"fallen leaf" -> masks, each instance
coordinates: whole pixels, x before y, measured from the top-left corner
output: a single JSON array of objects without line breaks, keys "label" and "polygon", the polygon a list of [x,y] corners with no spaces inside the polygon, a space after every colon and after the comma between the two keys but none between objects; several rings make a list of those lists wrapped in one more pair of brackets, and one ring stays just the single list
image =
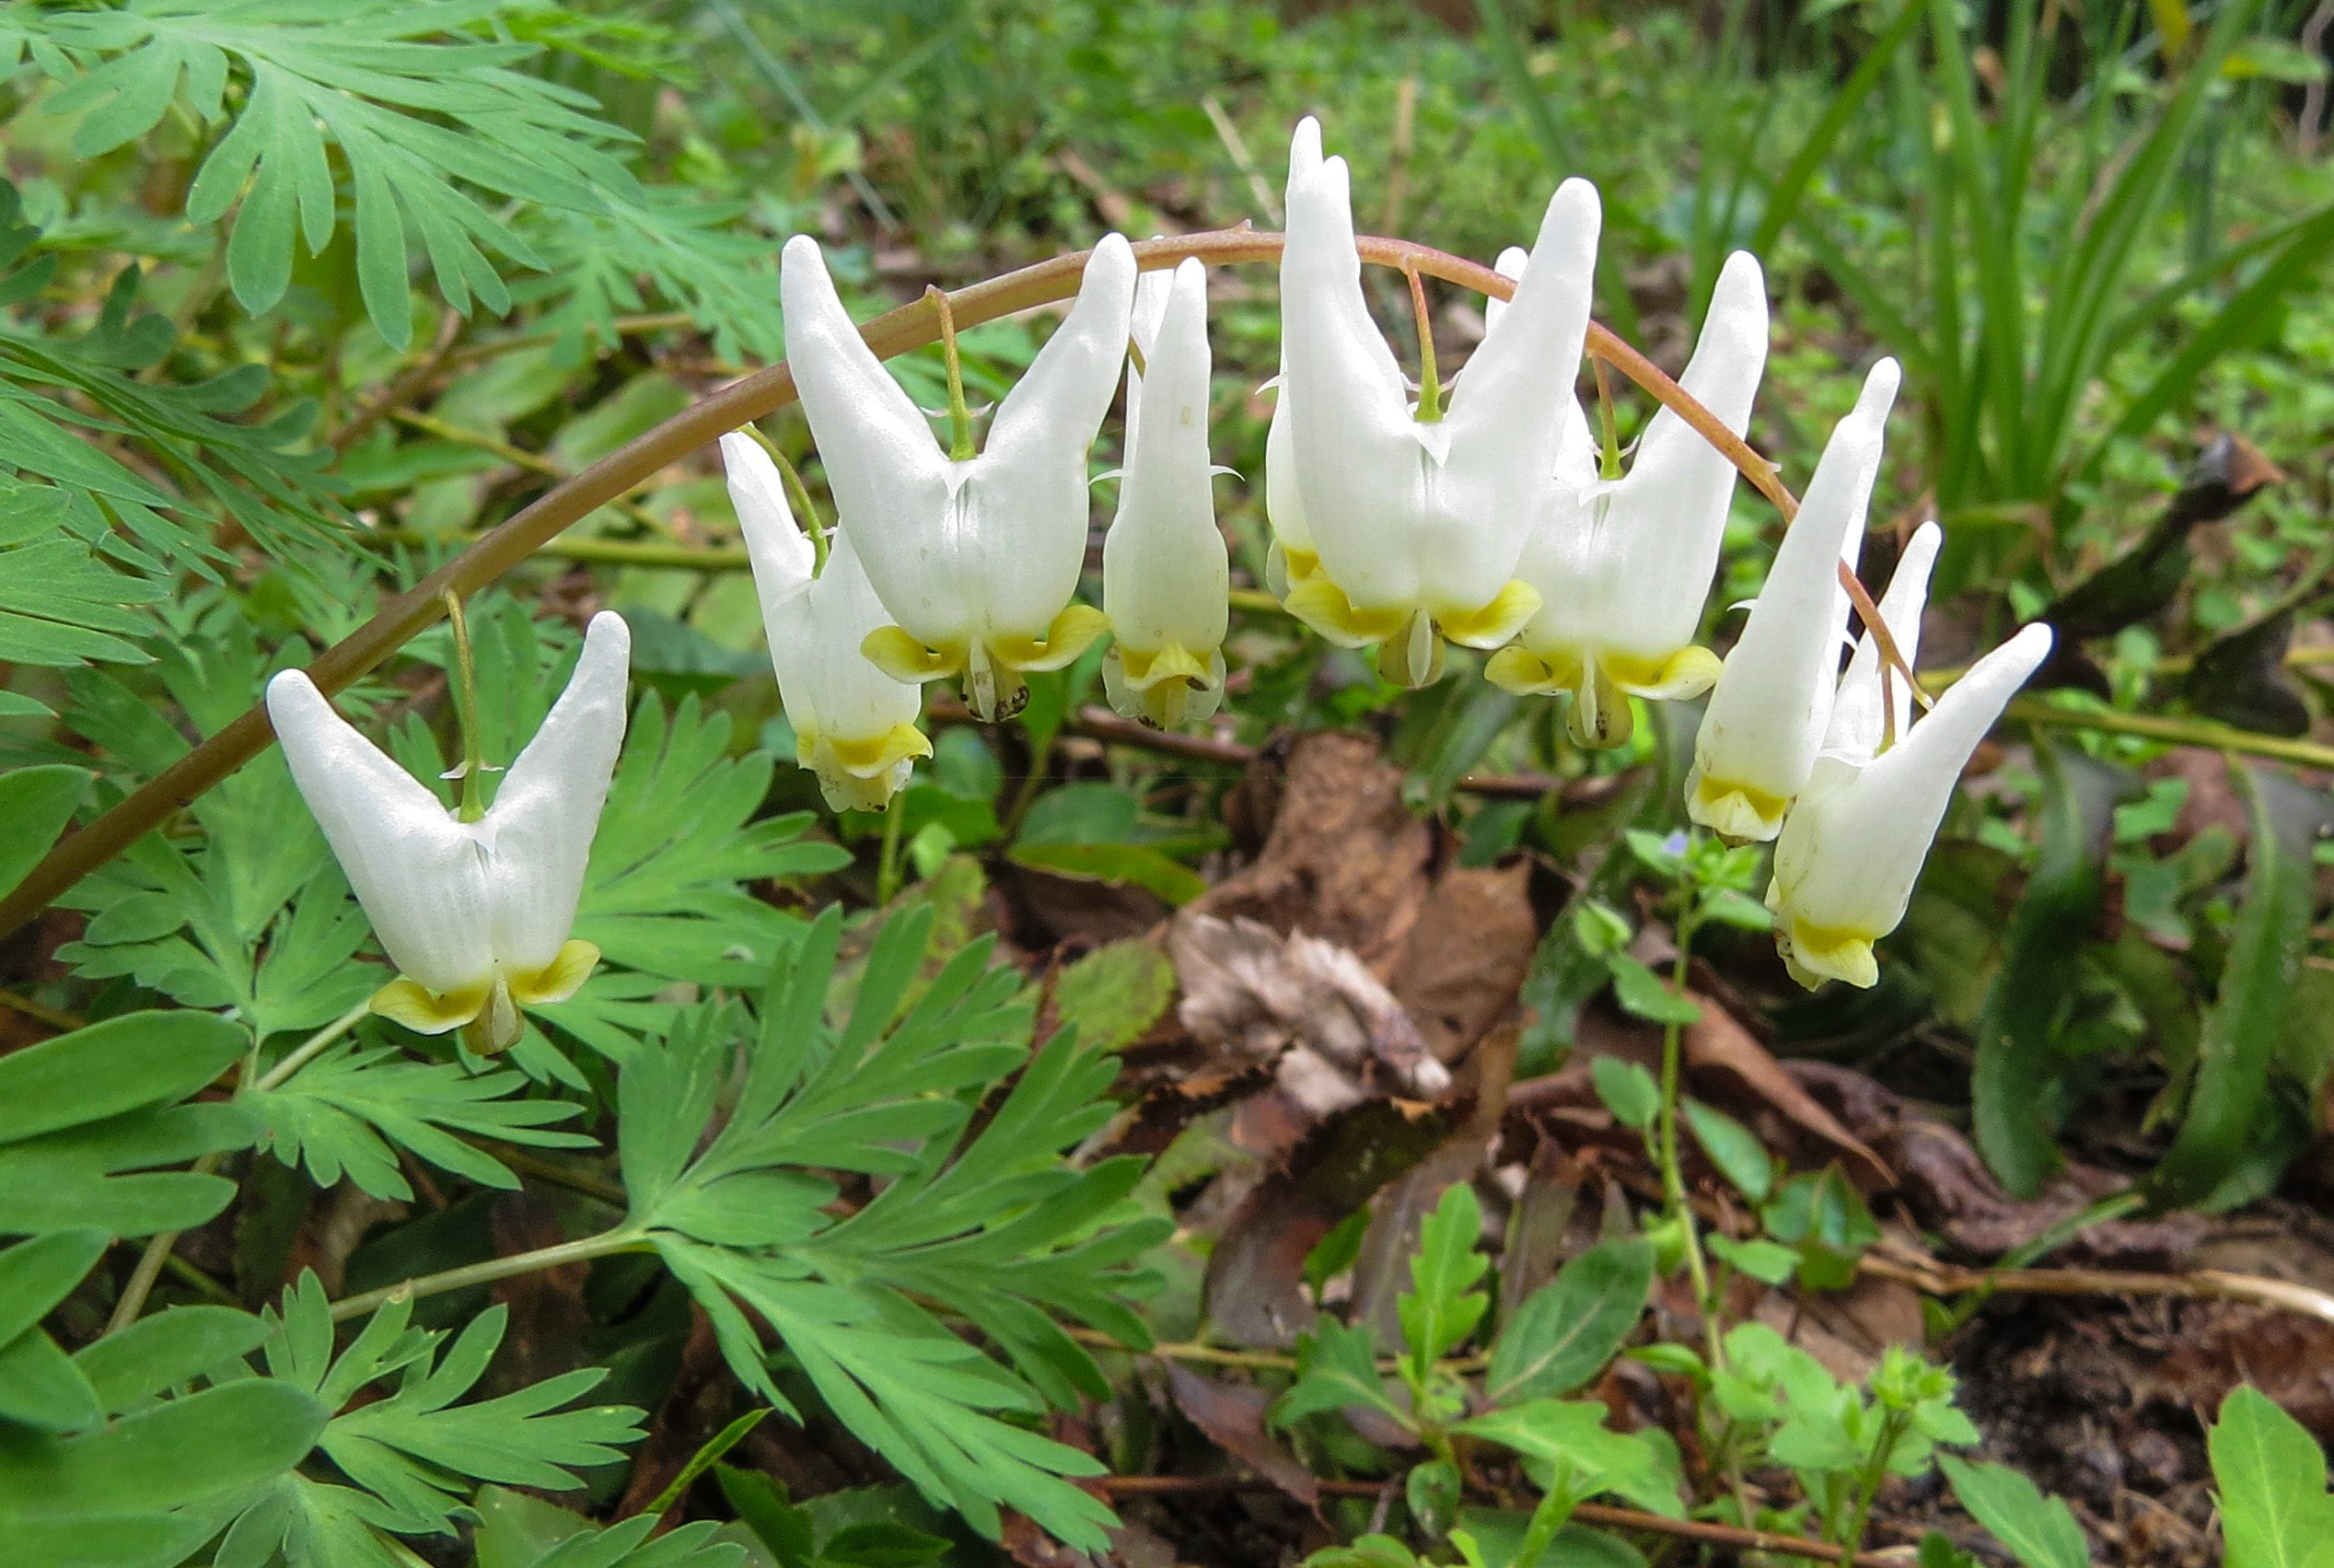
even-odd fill
[{"label": "fallen leaf", "polygon": [[1685,1058],[1700,1089],[1711,1072],[1729,1074],[1750,1098],[1766,1106],[1845,1159],[1852,1168],[1859,1185],[1871,1191],[1893,1188],[1897,1179],[1886,1162],[1808,1093],[1747,1029],[1713,1000],[1694,993],[1701,1016],[1685,1028]]},{"label": "fallen leaf", "polygon": [[1298,932],[1283,938],[1255,920],[1186,914],[1172,924],[1167,940],[1182,993],[1178,1016],[1197,1040],[1232,1057],[1272,1063],[1283,1092],[1317,1118],[1362,1101],[1372,1063],[1384,1069],[1404,1093],[1422,1098],[1438,1098],[1450,1086],[1449,1073],[1433,1054],[1407,1012],[1353,950]]},{"label": "fallen leaf", "polygon": [[1283,933],[1300,929],[1356,953],[1374,970],[1400,952],[1427,893],[1433,835],[1401,799],[1402,773],[1380,761],[1376,743],[1368,737],[1332,731],[1301,737],[1290,746],[1272,828],[1255,861],[1185,907],[1184,916],[1246,917]]},{"label": "fallen leaf", "polygon": [[1433,884],[1391,971],[1390,989],[1415,1022],[1431,1052],[1443,1063],[1455,1063],[1514,1006],[1527,974],[1539,935],[1528,895],[1529,864],[1521,860],[1509,867],[1484,869],[1452,868]]},{"label": "fallen leaf", "polygon": [[1295,1500],[1310,1507],[1318,1504],[1318,1482],[1306,1468],[1266,1429],[1264,1419],[1270,1399],[1254,1386],[1225,1383],[1205,1377],[1175,1362],[1167,1363],[1167,1385],[1179,1409],[1213,1443]]},{"label": "fallen leaf", "polygon": [[1207,1314],[1225,1339],[1244,1345],[1285,1346],[1312,1324],[1315,1313],[1302,1277],[1305,1258],[1330,1229],[1441,1144],[1450,1131],[1448,1115],[1423,1105],[1375,1098],[1333,1114],[1313,1128],[1279,1168],[1250,1191],[1225,1225],[1209,1259],[1203,1288]]}]

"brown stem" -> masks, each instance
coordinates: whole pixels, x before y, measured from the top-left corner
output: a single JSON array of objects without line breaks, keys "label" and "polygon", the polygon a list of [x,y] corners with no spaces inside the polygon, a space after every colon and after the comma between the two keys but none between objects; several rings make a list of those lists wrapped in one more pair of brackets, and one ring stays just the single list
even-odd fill
[{"label": "brown stem", "polygon": [[[389,598],[374,618],[314,660],[307,673],[328,696],[347,687],[440,617],[446,592],[466,598],[515,567],[548,540],[591,511],[616,501],[691,451],[796,401],[792,371],[782,362],[723,388],[540,496],[416,585]],[[54,899],[259,752],[272,738],[263,706],[255,705],[93,821],[58,844],[0,902],[0,937],[13,933]],[[1619,368],[1727,456],[1753,484],[1790,516],[1797,505],[1770,465],[1657,367],[1600,324],[1590,323],[1587,350]],[[1088,251],[1060,256],[956,291],[947,299],[959,330],[1072,296],[1079,284]],[[1138,242],[1132,249],[1144,269],[1168,268],[1190,257],[1218,265],[1277,261],[1283,237],[1243,227]],[[1365,261],[1399,269],[1411,265],[1423,273],[1505,300],[1514,285],[1492,269],[1413,242],[1364,236],[1357,244]],[[862,327],[863,337],[879,357],[888,358],[938,340],[940,312],[922,299],[882,314]],[[1849,577],[1861,613],[1869,613],[1869,600]]]}]

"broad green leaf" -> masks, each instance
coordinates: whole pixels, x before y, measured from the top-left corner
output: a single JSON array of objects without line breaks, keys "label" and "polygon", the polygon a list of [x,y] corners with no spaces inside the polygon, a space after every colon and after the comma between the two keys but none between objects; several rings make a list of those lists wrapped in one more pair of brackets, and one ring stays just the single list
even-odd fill
[{"label": "broad green leaf", "polygon": [[74,1358],[107,1411],[122,1411],[140,1400],[187,1383],[257,1348],[266,1334],[265,1323],[254,1315],[219,1305],[170,1308],[144,1318],[84,1346]]},{"label": "broad green leaf", "polygon": [[73,1362],[45,1332],[34,1328],[0,1345],[0,1418],[54,1433],[98,1425],[104,1416],[96,1395]]},{"label": "broad green leaf", "polygon": [[1661,1087],[1650,1073],[1638,1064],[1619,1057],[1597,1056],[1590,1062],[1592,1081],[1599,1098],[1621,1124],[1642,1133],[1652,1128],[1660,1113]]},{"label": "broad green leaf", "polygon": [[1681,1108],[1682,1115],[1706,1156],[1725,1178],[1752,1202],[1764,1202],[1772,1190],[1775,1158],[1753,1132],[1733,1118],[1702,1102],[1688,1098]]},{"label": "broad green leaf", "polygon": [[305,1458],[324,1425],[325,1411],[308,1393],[282,1382],[248,1378],[157,1405],[95,1432],[66,1439],[0,1431],[0,1520],[148,1512],[263,1485]]},{"label": "broad green leaf", "polygon": [[2334,1496],[2328,1495],[2326,1454],[2305,1428],[2259,1390],[2242,1386],[2230,1392],[2208,1437],[2208,1448],[2220,1500],[2228,1568],[2326,1568],[2334,1563]]},{"label": "broad green leaf", "polygon": [[101,1231],[76,1228],[39,1236],[0,1251],[0,1344],[5,1344],[35,1327],[85,1277],[105,1249],[109,1237]]},{"label": "broad green leaf", "polygon": [[2088,1539],[2063,1500],[2045,1496],[2026,1476],[2007,1466],[1991,1463],[1972,1463],[1946,1454],[1938,1460],[1958,1502],[2026,1568],[2088,1568],[2091,1561]]},{"label": "broad green leaf", "polygon": [[1582,1387],[1605,1367],[1635,1327],[1650,1297],[1654,1275],[1652,1245],[1640,1237],[1597,1243],[1567,1262],[1554,1279],[1533,1293],[1505,1324],[1492,1348],[1485,1387],[1486,1398],[1494,1405],[1561,1396]]},{"label": "broad green leaf", "polygon": [[0,1145],[182,1098],[215,1080],[243,1055],[247,1037],[229,1021],[192,1011],[124,1014],[0,1058]]},{"label": "broad green leaf", "polygon": [[1624,1434],[1610,1430],[1607,1410],[1600,1402],[1530,1400],[1456,1423],[1453,1432],[1500,1445],[1518,1454],[1544,1490],[1562,1488],[1579,1497],[1609,1492],[1642,1508],[1671,1517],[1683,1517],[1682,1474],[1677,1448],[1666,1434],[1653,1429]]},{"label": "broad green leaf", "polygon": [[2082,957],[2082,937],[2096,923],[2115,807],[2131,794],[2129,775],[2062,749],[2038,743],[2036,754],[2043,776],[2042,843],[2036,868],[2008,922],[2003,958],[1980,1019],[1971,1091],[1976,1142],[1994,1173],[2016,1194],[2031,1197],[2057,1166],[2056,1125],[2061,1069],[2061,1043]]},{"label": "broad green leaf", "polygon": [[86,770],[61,763],[21,768],[0,775],[0,821],[9,824],[7,834],[0,840],[0,893],[14,889],[56,841],[86,793],[91,774]]},{"label": "broad green leaf", "polygon": [[2313,846],[2329,814],[2323,795],[2289,779],[2248,769],[2235,769],[2248,797],[2251,828],[2245,899],[2235,924],[2217,996],[2205,1022],[2187,1110],[2171,1147],[2142,1186],[2154,1204],[2165,1208],[2200,1199],[2235,1169],[2258,1134],[2271,1067],[2309,932],[2314,895]]}]

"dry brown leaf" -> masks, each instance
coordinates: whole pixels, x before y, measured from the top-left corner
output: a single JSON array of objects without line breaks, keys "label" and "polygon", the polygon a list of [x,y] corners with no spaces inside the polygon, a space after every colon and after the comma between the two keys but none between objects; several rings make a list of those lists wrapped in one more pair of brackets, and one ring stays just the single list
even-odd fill
[{"label": "dry brown leaf", "polygon": [[1310,1471],[1265,1428],[1268,1395],[1251,1385],[1235,1385],[1205,1377],[1171,1361],[1167,1367],[1167,1383],[1178,1408],[1213,1443],[1291,1497],[1309,1507],[1318,1504],[1318,1483]]},{"label": "dry brown leaf", "polygon": [[1443,1063],[1455,1063],[1514,1006],[1527,974],[1539,935],[1528,895],[1529,865],[1520,860],[1510,867],[1485,869],[1453,868],[1434,881],[1394,966],[1389,987],[1415,1022],[1430,1051]]},{"label": "dry brown leaf", "polygon": [[1432,1053],[1405,1009],[1352,950],[1298,932],[1283,938],[1256,921],[1187,914],[1170,927],[1167,945],[1182,993],[1178,1016],[1198,1041],[1234,1057],[1272,1063],[1282,1091],[1316,1119],[1367,1098],[1364,1078],[1372,1063],[1383,1068],[1404,1094],[1436,1099],[1449,1087],[1449,1073]]},{"label": "dry brown leaf", "polygon": [[1358,954],[1374,970],[1401,950],[1427,892],[1432,833],[1401,800],[1401,772],[1380,761],[1375,740],[1344,732],[1303,736],[1290,746],[1272,828],[1256,862],[1218,884],[1184,910],[1185,916],[1247,917],[1281,932],[1301,929]]},{"label": "dry brown leaf", "polygon": [[1705,1074],[1714,1071],[1732,1075],[1748,1094],[1845,1158],[1859,1186],[1880,1191],[1895,1186],[1896,1177],[1885,1161],[1801,1086],[1786,1068],[1724,1009],[1710,998],[1697,994],[1692,998],[1701,1007],[1701,1018],[1685,1029],[1685,1057],[1700,1088]]}]

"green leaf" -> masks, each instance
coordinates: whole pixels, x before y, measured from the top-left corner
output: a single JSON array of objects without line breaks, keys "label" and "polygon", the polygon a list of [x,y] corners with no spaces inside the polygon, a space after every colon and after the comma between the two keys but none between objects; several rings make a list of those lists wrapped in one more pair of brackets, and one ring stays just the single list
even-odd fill
[{"label": "green leaf", "polygon": [[[532,47],[464,38],[479,13],[456,0],[399,6],[370,0],[242,1],[194,10],[149,0],[117,10],[52,20],[45,29],[52,42],[84,73],[49,101],[54,111],[87,110],[74,142],[84,157],[140,139],[172,99],[167,85],[182,75],[209,89],[178,100],[208,124],[226,123],[187,191],[187,217],[206,224],[235,211],[226,248],[229,278],[244,308],[257,315],[275,306],[289,281],[296,244],[319,254],[343,221],[331,156],[344,159],[357,266],[374,323],[392,347],[404,348],[411,331],[403,285],[406,228],[419,234],[447,304],[466,311],[473,296],[498,312],[509,300],[491,257],[530,267],[540,259],[494,210],[507,200],[593,207],[598,188],[629,197],[636,186],[604,147],[621,134],[579,111],[590,99],[512,66],[534,52]],[[232,80],[241,102],[231,119],[221,87]]]},{"label": "green leaf", "polygon": [[1554,1279],[1533,1293],[1504,1327],[1492,1350],[1485,1396],[1494,1405],[1563,1395],[1583,1386],[1603,1370],[1635,1327],[1650,1297],[1653,1282],[1653,1248],[1643,1237],[1599,1242],[1568,1261]]},{"label": "green leaf", "polygon": [[2133,793],[2129,773],[2046,743],[2035,749],[2043,780],[2041,847],[2036,868],[2009,919],[2002,961],[1980,1020],[1971,1086],[1976,1142],[1991,1169],[2013,1192],[2031,1198],[2060,1161],[2054,1134],[2063,1068],[2061,1047],[2082,956],[2082,936],[2096,924],[2115,808]]},{"label": "green leaf", "polygon": [[[559,1410],[590,1390],[605,1375],[592,1368],[553,1376],[493,1399],[457,1404],[479,1382],[505,1332],[507,1312],[499,1305],[470,1321],[458,1334],[410,1328],[411,1301],[393,1301],[380,1307],[336,1358],[330,1305],[312,1271],[287,1291],[261,1350],[275,1387],[303,1390],[331,1414],[316,1443],[351,1487],[287,1476],[243,1506],[220,1553],[221,1562],[263,1562],[278,1549],[305,1539],[326,1562],[394,1561],[373,1534],[449,1535],[477,1481],[564,1491],[582,1485],[575,1470],[621,1459],[621,1446],[639,1439],[638,1411],[621,1405]],[[395,1374],[398,1383],[388,1396],[354,1403],[364,1388]]]},{"label": "green leaf", "polygon": [[1627,1013],[1655,1023],[1690,1025],[1701,1019],[1701,1008],[1696,1003],[1672,990],[1666,981],[1643,962],[1625,954],[1615,954],[1609,960],[1616,1001]]},{"label": "green leaf", "polygon": [[1622,1125],[1643,1133],[1653,1127],[1660,1113],[1661,1090],[1654,1076],[1642,1066],[1619,1057],[1597,1056],[1591,1062],[1592,1083],[1600,1099]]},{"label": "green leaf", "polygon": [[14,889],[55,842],[86,794],[91,775],[87,770],[61,764],[24,767],[0,775],[0,820],[11,825],[6,839],[0,841],[0,893]]},{"label": "green leaf", "polygon": [[1295,1380],[1272,1405],[1272,1423],[1284,1427],[1314,1413],[1356,1408],[1371,1409],[1407,1427],[1410,1420],[1388,1394],[1376,1365],[1375,1344],[1367,1329],[1341,1325],[1324,1315],[1311,1332],[1299,1340]]},{"label": "green leaf", "polygon": [[1704,1239],[1711,1252],[1743,1274],[1771,1285],[1780,1284],[1802,1266],[1802,1255],[1787,1246],[1761,1238],[1740,1240],[1714,1233]]},{"label": "green leaf", "polygon": [[2228,1568],[2326,1568],[2334,1562],[2334,1498],[2328,1495],[2325,1453],[2309,1433],[2269,1398],[2253,1388],[2240,1386],[2226,1397],[2207,1442],[2220,1500]]},{"label": "green leaf", "polygon": [[264,1321],[251,1314],[222,1306],[195,1306],[168,1309],[141,1318],[87,1345],[74,1358],[107,1412],[118,1412],[216,1370],[258,1347],[268,1332]]},{"label": "green leaf", "polygon": [[1398,1315],[1414,1368],[1422,1379],[1437,1361],[1469,1338],[1481,1320],[1489,1306],[1488,1294],[1473,1288],[1489,1268],[1489,1258],[1477,1249],[1481,1229],[1481,1208],[1469,1182],[1454,1182],[1422,1225],[1419,1251],[1409,1262],[1412,1290],[1397,1297]]},{"label": "green leaf", "polygon": [[1517,1453],[1544,1491],[1564,1490],[1578,1497],[1610,1493],[1639,1507],[1670,1517],[1683,1517],[1681,1466],[1674,1443],[1655,1429],[1623,1434],[1610,1430],[1606,1407],[1594,1401],[1573,1402],[1539,1399],[1496,1410],[1455,1424],[1452,1432],[1500,1445]]},{"label": "green leaf", "polygon": [[476,1568],[735,1568],[748,1560],[744,1546],[712,1539],[720,1527],[708,1520],[683,1526],[651,1539],[662,1519],[652,1511],[602,1529],[576,1514],[544,1500],[495,1485],[481,1490],[474,1505],[482,1521],[472,1539]]},{"label": "green leaf", "polygon": [[1957,1501],[2026,1568],[2089,1568],[2091,1559],[2088,1539],[2063,1500],[2045,1496],[2026,1476],[2007,1466],[1991,1463],[1972,1463],[1946,1454],[1939,1461]]},{"label": "green leaf", "polygon": [[1763,1202],[1771,1192],[1774,1172],[1774,1158],[1756,1134],[1737,1121],[1709,1105],[1689,1098],[1681,1108],[1683,1116],[1703,1151],[1724,1176],[1754,1203]]},{"label": "green leaf", "polygon": [[124,1015],[0,1057],[0,1144],[12,1143],[179,1098],[212,1083],[240,1059],[246,1043],[242,1033],[223,1018],[188,1012],[145,1012]]},{"label": "green leaf", "polygon": [[2160,1208],[2195,1202],[2236,1168],[2259,1132],[2272,1063],[2309,934],[2314,897],[2313,847],[2329,815],[2322,794],[2278,775],[2232,766],[2247,795],[2251,830],[2245,900],[2233,930],[2218,993],[2204,1024],[2187,1111],[2170,1149],[2142,1184],[2152,1203]]},{"label": "green leaf", "polygon": [[307,1455],[324,1423],[325,1412],[309,1393],[278,1381],[248,1378],[157,1405],[88,1434],[61,1438],[0,1429],[0,1520],[12,1531],[17,1519],[60,1519],[77,1516],[145,1515],[268,1484]]},{"label": "green leaf", "polygon": [[482,1185],[516,1190],[518,1179],[468,1138],[485,1138],[531,1147],[591,1146],[593,1138],[548,1126],[575,1116],[581,1108],[566,1101],[517,1098],[528,1086],[524,1074],[507,1070],[471,1071],[459,1063],[426,1063],[403,1059],[392,1047],[361,1047],[352,1042],[331,1048],[273,1089],[250,1091],[241,1098],[263,1124],[262,1144],[286,1163],[303,1166],[320,1187],[331,1188],[345,1176],[365,1192],[378,1198],[411,1199],[412,1189],[399,1167],[398,1148]]},{"label": "green leaf", "polygon": [[87,1274],[106,1248],[109,1239],[101,1230],[79,1229],[59,1231],[29,1239],[0,1251],[0,1345],[31,1330]]},{"label": "green leaf", "polygon": [[1074,961],[1055,981],[1051,1000],[1059,1024],[1076,1027],[1080,1041],[1090,1050],[1120,1051],[1144,1034],[1166,1012],[1177,993],[1175,969],[1158,947],[1132,938],[1102,946]]}]

